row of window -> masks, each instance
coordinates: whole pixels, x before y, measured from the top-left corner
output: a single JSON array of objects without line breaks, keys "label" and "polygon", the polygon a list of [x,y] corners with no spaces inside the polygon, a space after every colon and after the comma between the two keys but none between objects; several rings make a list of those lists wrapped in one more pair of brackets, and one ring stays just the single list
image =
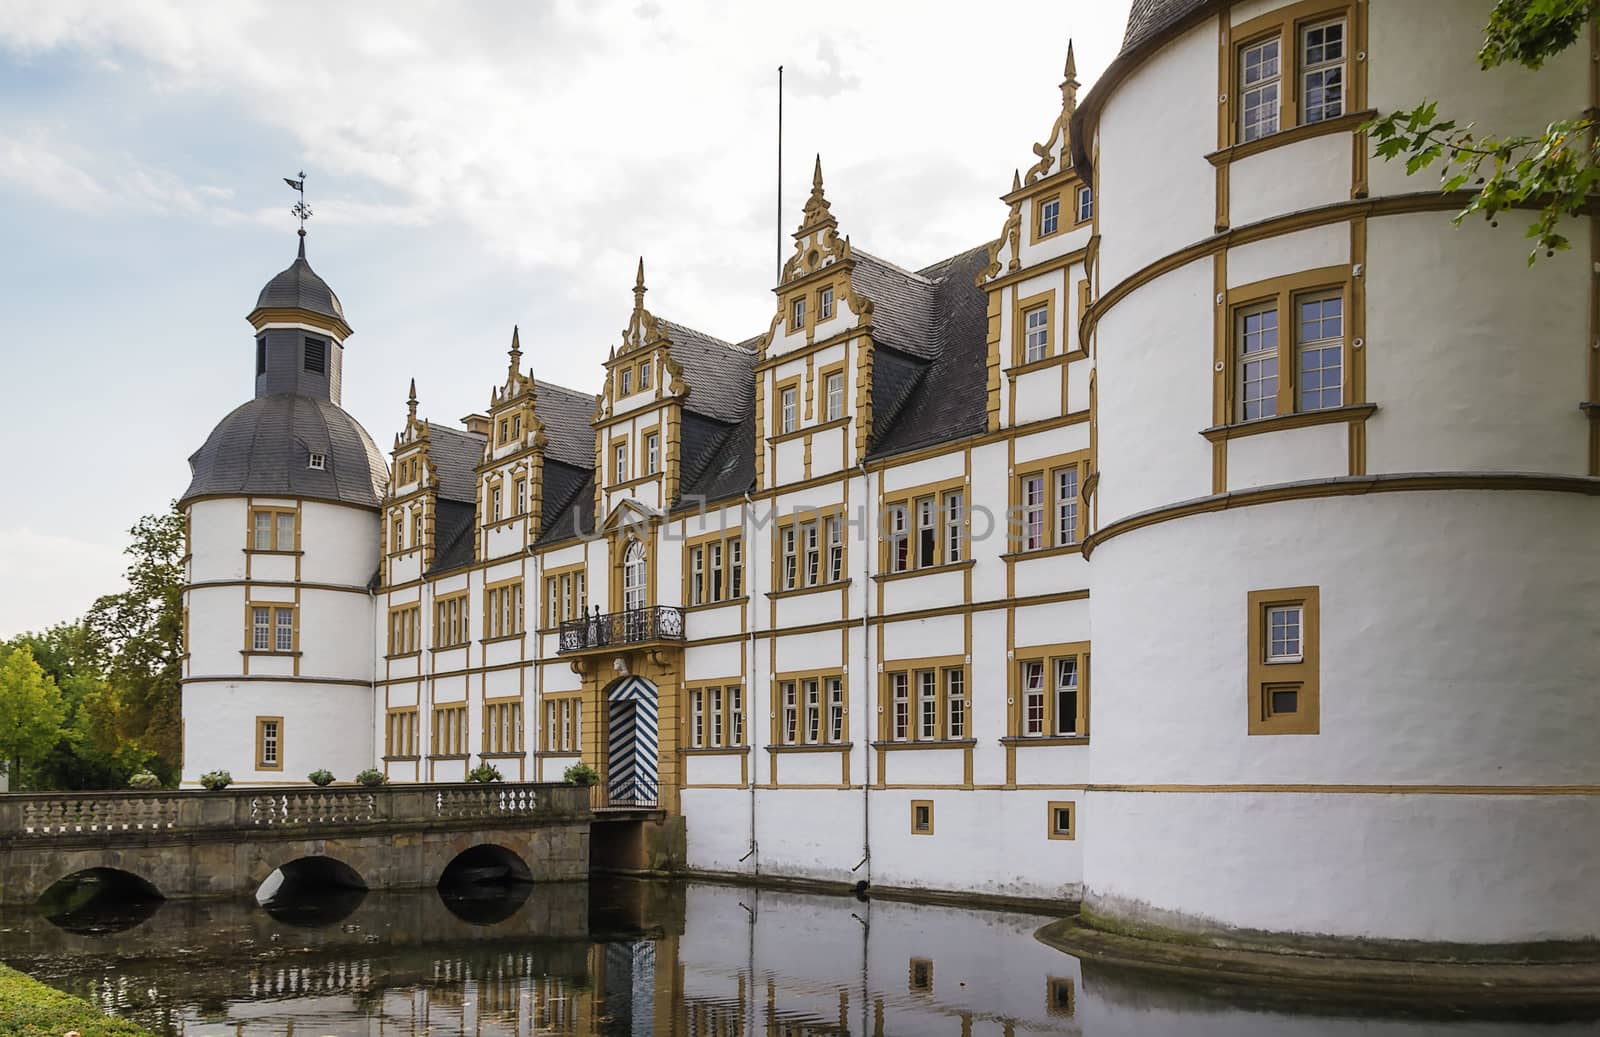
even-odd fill
[{"label": "row of window", "polygon": [[[826,423],[842,419],[845,415],[845,371],[829,371],[822,377],[824,404],[822,421]],[[777,434],[795,433],[800,427],[799,399],[800,387],[797,383],[785,385],[779,388]]]},{"label": "row of window", "polygon": [[778,589],[793,590],[841,582],[845,577],[844,517],[839,514],[806,521],[794,520],[778,528]]},{"label": "row of window", "polygon": [[723,686],[719,685],[689,689],[688,694],[688,743],[691,748],[712,748],[742,746],[745,742],[743,688],[736,684]]},{"label": "row of window", "polygon": [[515,510],[508,516],[505,512],[506,505],[502,483],[498,479],[487,481],[487,524],[497,523],[508,517],[519,517],[527,514],[529,507],[529,483],[527,477],[518,477],[513,482],[513,500]]},{"label": "row of window", "polygon": [[[520,700],[488,701],[482,705],[481,753],[486,755],[520,753],[524,751],[523,708]],[[470,752],[467,703],[436,705],[431,712],[431,754],[437,756],[467,756]],[[417,757],[420,752],[418,740],[418,707],[390,709],[386,718],[384,756],[391,758]]]},{"label": "row of window", "polygon": [[1300,25],[1294,33],[1294,44],[1287,64],[1283,53],[1286,43],[1283,27],[1274,25],[1267,37],[1247,41],[1238,48],[1236,72],[1239,92],[1238,131],[1243,142],[1257,140],[1294,125],[1308,125],[1339,117],[1346,112],[1346,20],[1338,18]]},{"label": "row of window", "polygon": [[807,327],[810,311],[808,305],[813,296],[815,301],[815,318],[818,322],[830,319],[835,315],[835,297],[833,285],[829,284],[818,287],[810,298],[805,292],[792,296],[789,302],[789,331],[794,332],[803,330]]},{"label": "row of window", "polygon": [[[614,437],[612,445],[612,484],[621,484],[629,481],[634,477],[630,463],[629,445],[625,437]],[[657,474],[661,471],[661,457],[660,434],[653,431],[645,434],[642,467],[639,477],[645,477]]]},{"label": "row of window", "polygon": [[617,368],[617,396],[622,397],[630,395],[636,391],[646,391],[652,387],[652,360],[646,359],[635,366],[631,364]]},{"label": "row of window", "polygon": [[[1076,804],[1070,801],[1052,801],[1047,804],[1047,836],[1051,839],[1070,840],[1075,839]],[[934,800],[911,800],[911,833],[915,835],[934,835]],[[932,989],[931,964],[920,959],[912,959],[912,990]],[[919,961],[926,971],[919,974]]]},{"label": "row of window", "polygon": [[741,598],[744,594],[742,537],[735,535],[691,545],[688,549],[688,605],[706,604]]},{"label": "row of window", "polygon": [[[1036,208],[1035,238],[1044,238],[1055,234],[1064,229],[1061,217],[1062,199],[1060,193],[1046,196],[1038,200]],[[1081,226],[1093,218],[1093,191],[1088,185],[1079,185],[1073,193],[1073,226]]]}]

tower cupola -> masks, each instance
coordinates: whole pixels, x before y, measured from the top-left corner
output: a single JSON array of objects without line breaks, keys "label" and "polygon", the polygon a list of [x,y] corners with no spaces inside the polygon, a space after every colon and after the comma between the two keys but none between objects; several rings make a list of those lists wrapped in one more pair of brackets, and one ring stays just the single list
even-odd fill
[{"label": "tower cupola", "polygon": [[259,294],[256,306],[246,317],[257,331],[255,354],[255,388],[257,397],[287,392],[341,403],[343,342],[352,334],[337,296],[306,260],[305,229],[300,229],[298,255],[291,265],[270,279]]}]

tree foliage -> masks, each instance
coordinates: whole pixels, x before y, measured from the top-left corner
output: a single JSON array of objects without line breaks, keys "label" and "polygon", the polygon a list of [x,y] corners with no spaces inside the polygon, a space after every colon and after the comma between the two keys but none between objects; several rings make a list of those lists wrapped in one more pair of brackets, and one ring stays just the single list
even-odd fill
[{"label": "tree foliage", "polygon": [[37,760],[50,750],[60,738],[64,713],[60,690],[35,659],[31,648],[24,645],[6,649],[0,659],[0,761],[7,762],[7,770],[20,780],[16,765]]},{"label": "tree foliage", "polygon": [[[1375,143],[1375,154],[1387,160],[1404,159],[1408,176],[1439,163],[1443,192],[1476,188],[1454,221],[1458,224],[1476,213],[1493,222],[1502,209],[1531,206],[1537,212],[1526,233],[1535,244],[1527,259],[1531,266],[1543,251],[1547,256],[1571,246],[1559,227],[1563,218],[1583,214],[1600,181],[1600,119],[1587,112],[1552,121],[1539,132],[1502,136],[1480,131],[1475,124],[1439,117],[1437,102],[1426,100],[1412,109],[1384,114],[1363,126]],[[1491,12],[1478,58],[1484,71],[1511,62],[1537,71],[1549,58],[1573,45],[1600,10],[1600,0],[1500,0]]]},{"label": "tree foliage", "polygon": [[182,649],[181,585],[184,520],[175,505],[169,512],[144,517],[132,528],[126,591],[98,598],[84,619],[0,642],[0,656],[25,650],[58,692],[62,715],[45,751],[25,758],[21,775],[30,787],[66,789],[123,788],[133,774],[146,766],[169,784],[175,782],[181,767],[180,688]]}]

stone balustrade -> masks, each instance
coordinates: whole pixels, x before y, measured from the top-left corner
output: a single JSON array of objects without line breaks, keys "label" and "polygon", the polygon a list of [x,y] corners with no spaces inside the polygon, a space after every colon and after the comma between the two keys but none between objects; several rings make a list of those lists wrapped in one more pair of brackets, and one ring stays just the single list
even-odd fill
[{"label": "stone balustrade", "polygon": [[590,813],[588,790],[580,786],[552,783],[493,783],[477,784],[254,788],[196,791],[33,793],[0,795],[0,840],[11,842],[69,837],[132,835],[174,835],[283,828],[348,828],[376,824],[408,826],[480,820],[497,824],[585,819]]}]

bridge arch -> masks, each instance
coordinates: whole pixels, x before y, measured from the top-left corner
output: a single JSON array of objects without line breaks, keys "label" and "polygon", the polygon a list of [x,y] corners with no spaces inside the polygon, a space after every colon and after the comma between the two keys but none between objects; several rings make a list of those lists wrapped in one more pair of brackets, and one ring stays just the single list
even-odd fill
[{"label": "bridge arch", "polygon": [[157,887],[147,879],[132,872],[109,866],[94,866],[74,871],[59,878],[41,892],[35,903],[47,920],[65,930],[86,935],[104,935],[128,930],[142,923],[154,914],[164,899]]},{"label": "bridge arch", "polygon": [[339,858],[327,855],[313,854],[294,858],[276,867],[256,889],[255,896],[259,903],[328,891],[366,891],[368,887],[366,882],[355,868]]},{"label": "bridge arch", "polygon": [[656,805],[659,774],[658,690],[652,682],[642,676],[629,674],[609,684],[604,695],[607,702],[607,757],[606,800],[609,805]]}]

